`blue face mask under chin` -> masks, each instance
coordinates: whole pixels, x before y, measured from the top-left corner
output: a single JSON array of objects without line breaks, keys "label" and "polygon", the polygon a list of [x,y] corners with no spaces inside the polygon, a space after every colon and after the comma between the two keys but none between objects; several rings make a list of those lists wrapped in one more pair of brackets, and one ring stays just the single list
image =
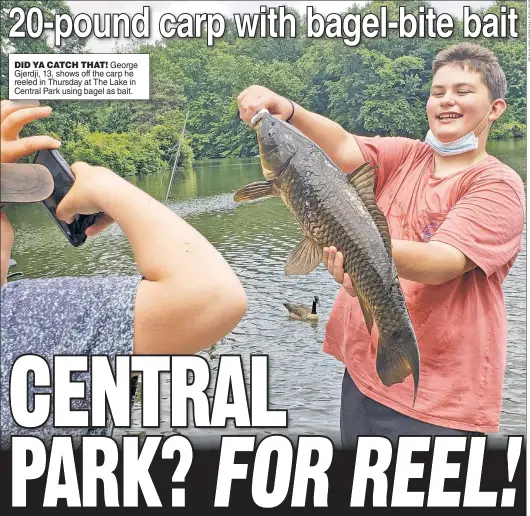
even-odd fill
[{"label": "blue face mask under chin", "polygon": [[430,129],[429,130],[424,141],[437,153],[443,156],[457,155],[477,149],[480,135],[484,132],[488,125],[481,131],[478,136],[475,136],[474,131],[482,124],[489,114],[494,104],[492,104],[485,116],[478,126],[472,131],[454,141],[446,143],[442,142],[436,138]]}]

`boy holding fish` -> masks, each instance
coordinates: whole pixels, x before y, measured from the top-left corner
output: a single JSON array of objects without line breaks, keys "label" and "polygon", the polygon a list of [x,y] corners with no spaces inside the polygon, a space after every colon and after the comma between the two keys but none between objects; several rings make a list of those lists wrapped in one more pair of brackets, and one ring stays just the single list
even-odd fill
[{"label": "boy holding fish", "polygon": [[342,171],[349,174],[367,161],[375,166],[375,192],[377,205],[386,218],[391,238],[392,255],[417,340],[421,357],[419,387],[414,406],[410,403],[413,379],[411,374],[401,383],[386,387],[376,372],[378,331],[367,332],[363,310],[350,276],[344,273],[344,256],[332,245],[323,249],[323,263],[341,286],[327,325],[323,350],[345,364],[341,405],[341,434],[344,447],[354,446],[358,435],[384,435],[394,439],[401,435],[461,435],[498,432],[506,358],[507,323],[502,284],[522,247],[524,219],[524,189],[522,181],[516,172],[485,151],[490,127],[505,111],[506,79],[493,52],[474,44],[463,43],[439,52],[433,64],[433,80],[426,110],[430,128],[424,141],[398,137],[363,137],[350,134],[337,124],[261,86],[251,86],[238,96],[240,117],[248,123],[262,109],[291,124],[317,144]]}]

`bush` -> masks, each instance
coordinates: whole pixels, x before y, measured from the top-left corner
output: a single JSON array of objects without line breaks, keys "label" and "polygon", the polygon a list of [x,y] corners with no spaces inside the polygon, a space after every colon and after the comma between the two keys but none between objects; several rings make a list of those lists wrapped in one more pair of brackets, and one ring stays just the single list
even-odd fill
[{"label": "bush", "polygon": [[104,166],[112,170],[119,175],[123,177],[168,171],[168,164],[161,159],[161,151],[157,142],[151,136],[134,132],[119,134],[114,133],[90,132],[84,127],[78,127],[72,140],[67,143],[62,151],[67,159],[72,163],[76,161],[84,161],[93,165]]}]

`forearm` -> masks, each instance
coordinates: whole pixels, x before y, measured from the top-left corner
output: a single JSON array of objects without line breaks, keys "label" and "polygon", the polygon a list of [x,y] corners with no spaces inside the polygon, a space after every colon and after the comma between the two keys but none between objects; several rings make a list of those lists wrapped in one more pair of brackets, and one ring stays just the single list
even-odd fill
[{"label": "forearm", "polygon": [[118,223],[131,245],[139,272],[148,280],[161,281],[169,279],[188,280],[196,276],[196,271],[207,265],[208,269],[203,272],[212,276],[212,272],[225,273],[231,278],[235,275],[214,247],[197,231],[166,207],[142,191],[121,178],[115,176],[112,183],[100,199],[102,209]]},{"label": "forearm", "polygon": [[445,244],[439,244],[435,242],[429,243],[400,240],[392,240],[392,256],[398,272],[398,276],[405,279],[421,283],[435,285],[444,283],[472,269],[475,265],[463,255],[460,251]]}]

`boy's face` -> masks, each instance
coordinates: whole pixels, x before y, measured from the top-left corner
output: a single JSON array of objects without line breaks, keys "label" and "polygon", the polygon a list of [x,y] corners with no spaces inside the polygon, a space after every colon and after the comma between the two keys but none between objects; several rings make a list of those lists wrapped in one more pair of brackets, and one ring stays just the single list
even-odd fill
[{"label": "boy's face", "polygon": [[480,74],[472,71],[463,70],[459,63],[449,66],[445,66],[439,69],[433,78],[429,99],[426,108],[430,129],[439,140],[445,143],[453,141],[472,131],[477,135],[488,125],[488,119],[484,120],[492,103],[487,86],[483,82]]}]

